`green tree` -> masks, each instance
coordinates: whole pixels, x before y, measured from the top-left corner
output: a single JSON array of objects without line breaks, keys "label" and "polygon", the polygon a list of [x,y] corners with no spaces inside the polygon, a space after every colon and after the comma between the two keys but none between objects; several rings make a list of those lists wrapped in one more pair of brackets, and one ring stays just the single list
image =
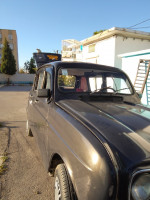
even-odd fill
[{"label": "green tree", "polygon": [[36,67],[34,58],[31,57],[30,61],[26,61],[24,64],[24,70],[29,73],[32,74],[34,74],[36,71]]},{"label": "green tree", "polygon": [[75,83],[76,79],[75,76],[67,75],[68,76],[64,75],[60,75],[59,74],[58,79],[59,86],[74,87],[73,88],[75,87]]},{"label": "green tree", "polygon": [[5,39],[4,45],[2,51],[1,67],[1,72],[8,75],[12,75],[15,74],[16,70],[16,62],[14,56],[7,40]]},{"label": "green tree", "polygon": [[24,70],[27,74],[29,70],[29,61],[26,61],[24,64]]},{"label": "green tree", "polygon": [[31,57],[30,61],[29,64],[30,62],[29,68],[29,72],[30,74],[34,74],[35,72],[36,67],[35,62],[35,60]]}]

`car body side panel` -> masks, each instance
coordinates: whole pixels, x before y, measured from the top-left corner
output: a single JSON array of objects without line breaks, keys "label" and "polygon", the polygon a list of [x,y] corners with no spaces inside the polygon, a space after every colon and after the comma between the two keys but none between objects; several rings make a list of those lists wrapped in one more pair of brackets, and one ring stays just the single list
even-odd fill
[{"label": "car body side panel", "polygon": [[48,127],[47,138],[48,144],[46,144],[47,152],[48,156],[46,160],[44,160],[45,166],[48,170],[49,166],[50,159],[55,152],[60,155],[64,161],[69,173],[75,188],[79,200],[80,199],[94,199],[94,200],[102,198],[103,199],[108,199],[108,191],[111,185],[115,185],[115,171],[114,174],[114,181],[112,178],[112,174],[114,170],[112,163],[107,153],[102,144],[98,141],[96,137],[93,137],[92,133],[78,121],[76,120],[63,110],[54,104],[52,103],[49,108],[48,123]]}]

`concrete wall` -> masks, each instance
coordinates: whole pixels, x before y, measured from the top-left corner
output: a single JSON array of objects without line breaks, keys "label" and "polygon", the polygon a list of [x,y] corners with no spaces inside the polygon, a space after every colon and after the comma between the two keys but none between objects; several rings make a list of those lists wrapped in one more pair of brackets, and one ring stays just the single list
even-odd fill
[{"label": "concrete wall", "polygon": [[107,65],[114,66],[118,68],[122,69],[122,59],[117,55],[137,51],[148,49],[150,48],[150,41],[146,40],[130,38],[125,38],[121,36],[114,36],[107,39],[99,41],[100,42],[95,43],[95,52],[91,52],[91,53],[88,52],[89,46],[89,45],[83,47],[82,56],[82,61],[86,62],[90,62],[95,63]]},{"label": "concrete wall", "polygon": [[4,74],[0,74],[0,84],[6,84],[8,80],[9,77],[10,84],[33,84],[33,82],[35,74],[17,74],[11,75],[9,76]]},{"label": "concrete wall", "polygon": [[102,64],[107,65],[114,66],[115,50],[115,37],[112,37],[95,43],[95,51],[90,53],[89,52],[89,45],[83,47],[82,56],[82,61],[87,62]]},{"label": "concrete wall", "polygon": [[[122,61],[120,57],[118,57],[119,54],[123,54],[127,53],[132,52],[143,50],[149,49],[150,47],[150,41],[146,40],[130,38],[120,37],[122,36],[117,36],[115,42],[115,61],[114,66],[119,68],[122,69]],[[129,71],[129,68],[128,69]]]},{"label": "concrete wall", "polygon": [[82,52],[79,47],[78,49],[77,47],[75,54],[76,54],[76,58],[68,57],[63,57],[62,60],[65,61],[79,61],[84,62],[95,63],[105,65],[114,66],[115,60],[115,45],[116,39],[115,37],[111,37],[104,40],[99,41],[95,43],[92,43],[93,45],[95,44],[95,51],[91,52],[89,52],[89,48],[91,44],[85,46],[84,44]]},{"label": "concrete wall", "polygon": [[97,63],[105,65],[114,66],[115,58],[115,37],[110,37],[112,38],[108,38],[104,40],[100,41],[97,43],[96,54],[100,55],[99,56],[97,61],[98,61]]}]

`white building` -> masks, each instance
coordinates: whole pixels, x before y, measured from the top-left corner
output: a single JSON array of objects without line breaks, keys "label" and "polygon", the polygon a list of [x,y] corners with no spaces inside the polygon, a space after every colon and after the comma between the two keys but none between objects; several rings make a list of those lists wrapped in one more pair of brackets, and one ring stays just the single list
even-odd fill
[{"label": "white building", "polygon": [[63,40],[62,43],[62,60],[69,61],[78,61],[89,62],[108,65],[113,66],[120,68],[122,68],[122,60],[118,55],[131,52],[143,50],[148,49],[150,48],[150,33],[138,31],[128,30],[130,29],[117,28],[115,27],[98,34],[88,38],[81,41],[73,40]]},{"label": "white building", "polygon": [[[114,66],[123,70],[127,73],[131,80],[134,85],[135,79],[139,61],[141,59],[150,59],[150,33],[146,32],[138,31],[127,29],[115,27],[81,41],[73,40],[75,39],[69,40],[62,40],[62,60],[67,61],[76,61],[89,62],[107,65]],[[142,99],[142,103],[146,104],[146,95],[145,91]]]}]

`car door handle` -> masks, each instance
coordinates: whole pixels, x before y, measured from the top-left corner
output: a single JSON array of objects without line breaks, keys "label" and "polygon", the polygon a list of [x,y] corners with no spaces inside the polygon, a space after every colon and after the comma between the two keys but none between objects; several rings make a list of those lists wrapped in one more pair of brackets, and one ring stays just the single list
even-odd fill
[{"label": "car door handle", "polygon": [[35,102],[39,102],[38,98],[37,100],[36,98]]}]

